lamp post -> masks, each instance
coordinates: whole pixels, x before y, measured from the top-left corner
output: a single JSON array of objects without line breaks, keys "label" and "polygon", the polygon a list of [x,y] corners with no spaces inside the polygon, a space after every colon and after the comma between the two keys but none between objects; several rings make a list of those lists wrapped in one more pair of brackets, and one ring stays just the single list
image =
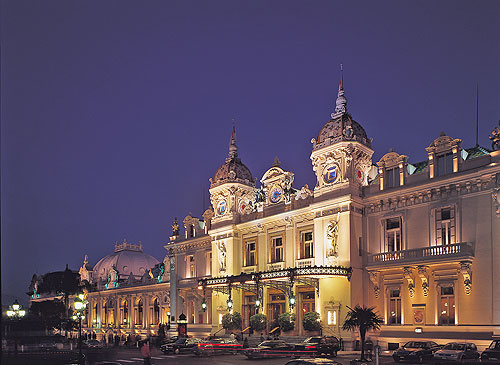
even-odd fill
[{"label": "lamp post", "polygon": [[[12,319],[19,319],[25,316],[26,312],[26,311],[22,309],[22,306],[18,303],[17,298],[7,311],[7,316]],[[17,336],[18,335],[14,336],[15,344],[14,350],[15,352],[16,357],[17,355]]]},{"label": "lamp post", "polygon": [[76,313],[73,317],[74,320],[78,319],[79,325],[79,335],[78,339],[79,355],[79,364],[83,364],[82,348],[82,344],[81,321],[85,318],[84,313],[86,306],[87,303],[83,294],[79,293],[76,298],[75,297],[74,306]]}]

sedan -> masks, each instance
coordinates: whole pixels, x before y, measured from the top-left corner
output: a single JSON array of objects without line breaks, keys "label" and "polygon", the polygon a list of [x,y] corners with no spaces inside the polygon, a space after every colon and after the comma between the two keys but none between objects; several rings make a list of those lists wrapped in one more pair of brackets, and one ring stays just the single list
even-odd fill
[{"label": "sedan", "polygon": [[411,341],[396,350],[392,355],[395,362],[408,361],[422,363],[426,360],[429,360],[433,358],[433,354],[443,347],[432,341]]},{"label": "sedan", "polygon": [[184,352],[190,352],[196,347],[198,343],[202,341],[201,339],[197,338],[180,338],[175,342],[162,345],[160,349],[164,353],[171,353],[178,354]]},{"label": "sedan", "polygon": [[238,343],[235,339],[225,338],[217,338],[209,341],[202,341],[198,343],[196,347],[194,347],[193,352],[198,355],[211,355],[229,353],[235,353],[242,349],[242,344]]},{"label": "sedan", "polygon": [[500,363],[500,340],[494,340],[487,349],[485,349],[481,355],[481,361],[484,362],[489,362]]},{"label": "sedan", "polygon": [[259,344],[257,347],[245,349],[243,352],[249,359],[263,358],[268,357],[289,357],[294,355],[294,344],[289,344],[282,340],[268,340],[270,341],[265,341]]},{"label": "sedan", "polygon": [[479,353],[475,344],[471,343],[461,343],[453,342],[446,345],[441,349],[435,352],[433,357],[434,361],[439,362],[446,362],[451,361],[458,362],[477,361],[479,358]]}]

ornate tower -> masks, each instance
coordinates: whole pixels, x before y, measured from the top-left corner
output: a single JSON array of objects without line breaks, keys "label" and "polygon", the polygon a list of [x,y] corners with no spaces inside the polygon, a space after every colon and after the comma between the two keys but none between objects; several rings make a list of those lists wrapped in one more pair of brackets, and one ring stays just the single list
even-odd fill
[{"label": "ornate tower", "polygon": [[352,182],[360,186],[367,185],[367,177],[372,164],[371,158],[373,154],[371,147],[371,142],[362,126],[354,120],[347,111],[347,100],[344,94],[343,81],[341,76],[335,110],[331,115],[331,119],[327,121],[320,131],[317,139],[312,138],[313,150],[311,155],[312,165],[317,177],[317,181],[313,195],[318,196],[334,190],[345,187]]},{"label": "ornate tower", "polygon": [[251,203],[255,198],[255,182],[249,169],[243,164],[238,156],[238,149],[236,145],[236,135],[234,123],[229,148],[229,154],[224,163],[216,171],[213,179],[210,179],[210,197],[211,203],[214,209],[214,216],[212,220],[212,224],[216,224],[223,221],[232,221],[237,214],[244,214],[249,211]]}]

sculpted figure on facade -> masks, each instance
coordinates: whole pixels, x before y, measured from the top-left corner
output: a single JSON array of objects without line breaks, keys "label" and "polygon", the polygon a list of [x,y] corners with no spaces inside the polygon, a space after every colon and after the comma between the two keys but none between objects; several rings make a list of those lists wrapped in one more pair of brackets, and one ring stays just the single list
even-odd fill
[{"label": "sculpted figure on facade", "polygon": [[330,241],[328,246],[327,249],[326,256],[329,257],[338,257],[338,245],[339,223],[339,213],[337,213],[337,216],[335,220],[331,220],[327,227],[327,237]]},{"label": "sculpted figure on facade", "polygon": [[217,245],[218,250],[219,268],[219,272],[225,272],[226,270],[226,262],[227,254],[226,247],[224,241],[220,241]]},{"label": "sculpted figure on facade", "polygon": [[[497,127],[495,127],[492,131],[490,137],[489,135],[489,139],[492,141],[492,150],[500,150],[500,127]],[[498,123],[499,125],[500,126],[500,120]]]}]

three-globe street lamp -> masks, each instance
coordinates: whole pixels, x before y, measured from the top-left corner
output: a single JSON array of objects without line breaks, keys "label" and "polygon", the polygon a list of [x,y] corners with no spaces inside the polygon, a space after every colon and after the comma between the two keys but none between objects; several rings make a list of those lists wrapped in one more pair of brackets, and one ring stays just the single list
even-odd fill
[{"label": "three-globe street lamp", "polygon": [[[17,299],[14,302],[6,312],[8,317],[12,319],[20,319],[26,315],[26,311],[22,309],[22,307],[19,303]],[[14,347],[15,354],[17,357],[17,335],[13,337],[15,342]]]},{"label": "three-globe street lamp", "polygon": [[84,294],[81,293],[76,296],[74,303],[74,306],[76,313],[73,317],[74,320],[78,319],[79,325],[79,336],[78,340],[79,346],[79,364],[83,364],[82,347],[82,335],[81,330],[82,328],[81,321],[85,318],[84,313],[86,306],[87,303],[85,299]]}]

